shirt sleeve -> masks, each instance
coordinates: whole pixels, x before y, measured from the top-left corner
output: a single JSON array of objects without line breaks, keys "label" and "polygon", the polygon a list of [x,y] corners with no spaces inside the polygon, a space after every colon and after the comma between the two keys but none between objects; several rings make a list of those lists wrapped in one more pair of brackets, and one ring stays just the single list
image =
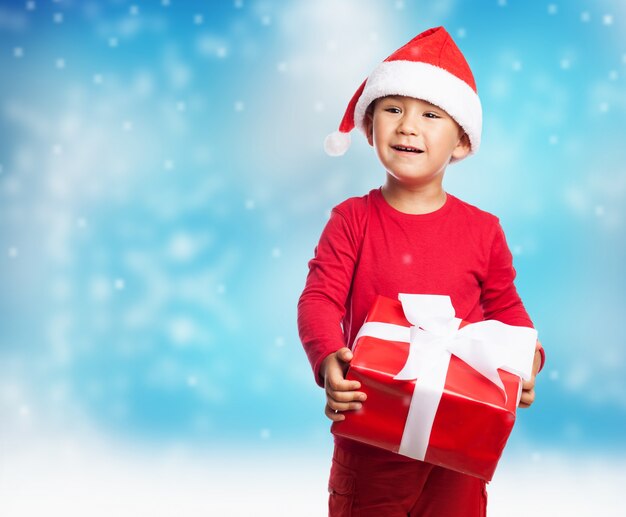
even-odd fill
[{"label": "shirt sleeve", "polygon": [[[508,246],[501,226],[498,222],[491,246],[488,270],[482,285],[481,296],[481,302],[485,319],[494,319],[510,325],[534,327],[518,293],[514,283],[516,272],[513,266],[513,258]],[[539,349],[541,356],[540,371],[545,363],[545,352],[539,343]]]},{"label": "shirt sleeve", "polygon": [[322,387],[324,382],[319,373],[321,363],[323,359],[346,344],[342,324],[346,311],[346,303],[350,290],[359,249],[360,241],[354,226],[349,224],[345,216],[335,208],[332,212],[329,220],[322,233],[313,258],[309,262],[309,271],[304,289],[298,301],[298,330],[302,344],[312,367],[316,382]]}]

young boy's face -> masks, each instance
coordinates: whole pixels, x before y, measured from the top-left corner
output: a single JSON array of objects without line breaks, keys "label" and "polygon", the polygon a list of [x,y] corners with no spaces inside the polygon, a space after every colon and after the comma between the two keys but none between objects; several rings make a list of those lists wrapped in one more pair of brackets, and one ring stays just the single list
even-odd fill
[{"label": "young boy's face", "polygon": [[470,152],[470,146],[468,138],[457,123],[442,109],[425,101],[410,97],[396,96],[389,96],[378,99],[375,103],[372,115],[365,118],[368,142],[375,147],[377,155],[389,174],[406,186],[423,186],[435,182],[441,183],[445,169],[451,158],[463,158]]}]

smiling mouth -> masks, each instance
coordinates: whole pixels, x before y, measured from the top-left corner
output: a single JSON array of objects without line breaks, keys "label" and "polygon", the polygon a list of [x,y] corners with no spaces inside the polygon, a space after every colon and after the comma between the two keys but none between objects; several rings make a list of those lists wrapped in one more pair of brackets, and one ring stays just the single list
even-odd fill
[{"label": "smiling mouth", "polygon": [[419,149],[414,147],[406,146],[395,145],[391,147],[398,151],[419,154],[423,152],[423,151]]}]

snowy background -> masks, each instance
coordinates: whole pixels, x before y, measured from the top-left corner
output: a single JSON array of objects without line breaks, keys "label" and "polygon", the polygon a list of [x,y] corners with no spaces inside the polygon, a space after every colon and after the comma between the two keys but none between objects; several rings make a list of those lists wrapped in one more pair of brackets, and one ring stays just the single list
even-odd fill
[{"label": "snowy background", "polygon": [[538,399],[532,410],[522,412],[490,490],[490,516],[618,515],[626,479],[626,349],[620,323],[625,307],[626,144],[626,3],[619,1],[426,0],[212,1],[0,1],[0,515],[324,515],[331,443],[322,397],[296,335],[295,310],[313,250],[331,207],[349,196],[361,195],[384,182],[384,174],[362,137],[355,135],[352,149],[342,158],[331,159],[322,152],[323,137],[337,126],[350,96],[372,68],[399,46],[430,26],[445,25],[465,54],[474,71],[486,114],[480,154],[447,170],[447,190],[500,216],[515,257],[520,291],[548,352],[548,362],[538,381]]}]

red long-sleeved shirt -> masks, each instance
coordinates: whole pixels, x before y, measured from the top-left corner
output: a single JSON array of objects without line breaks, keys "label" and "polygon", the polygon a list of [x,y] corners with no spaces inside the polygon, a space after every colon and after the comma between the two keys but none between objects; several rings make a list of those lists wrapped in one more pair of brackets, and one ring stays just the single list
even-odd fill
[{"label": "red long-sleeved shirt", "polygon": [[497,218],[449,194],[443,207],[431,213],[418,215],[399,212],[388,204],[379,188],[362,197],[350,198],[334,208],[311,261],[305,287],[298,304],[298,326],[301,340],[312,366],[318,384],[324,385],[319,373],[320,363],[329,354],[346,345],[351,346],[377,294],[396,299],[400,292],[450,295],[457,317],[471,322],[494,319],[513,325],[533,326],[514,285],[515,272],[504,234]]},{"label": "red long-sleeved shirt", "polygon": [[[503,231],[496,217],[448,194],[444,206],[434,212],[420,215],[402,213],[388,204],[379,188],[362,197],[350,198],[334,208],[311,261],[305,287],[298,304],[298,325],[300,337],[318,384],[324,386],[319,372],[321,363],[326,356],[344,346],[351,346],[377,294],[396,299],[399,293],[439,294],[450,296],[457,316],[470,322],[495,319],[511,325],[533,326],[514,285],[515,271]],[[337,435],[336,442],[347,448],[371,448]],[[543,366],[544,356],[541,348]]]}]

